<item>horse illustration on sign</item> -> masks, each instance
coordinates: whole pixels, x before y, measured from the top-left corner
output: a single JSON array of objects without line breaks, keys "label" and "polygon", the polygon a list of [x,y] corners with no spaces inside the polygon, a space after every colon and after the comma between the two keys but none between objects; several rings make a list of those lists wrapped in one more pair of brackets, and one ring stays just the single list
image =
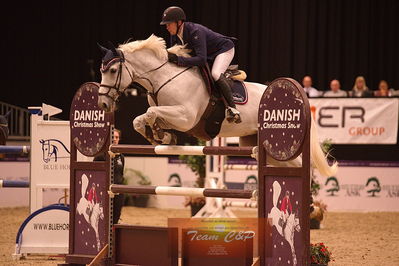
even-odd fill
[{"label": "horse illustration on sign", "polygon": [[[284,205],[284,200],[286,197],[282,200],[280,208],[277,207],[278,200],[280,196],[281,192],[281,186],[278,181],[273,181],[273,206],[268,215],[269,218],[272,218],[272,222],[279,234],[289,243],[291,249],[292,255],[293,265],[297,265],[297,259],[296,252],[294,244],[294,235],[295,231],[300,232],[301,229],[298,214],[293,212],[291,204],[287,201]],[[289,205],[290,207],[286,207]]]},{"label": "horse illustration on sign", "polygon": [[88,194],[88,198],[85,197],[89,182],[87,175],[83,174],[82,176],[81,189],[82,196],[79,201],[76,208],[78,214],[83,215],[87,223],[90,224],[94,231],[95,232],[97,252],[100,251],[100,246],[101,246],[98,227],[100,219],[104,220],[104,215],[103,208],[101,204],[98,199],[98,195],[96,193],[95,189],[91,189],[96,186],[93,182]]},{"label": "horse illustration on sign", "polygon": [[[70,151],[68,149],[63,143],[63,142],[57,139],[41,139],[39,141],[42,146],[43,156],[43,160],[46,164],[52,160],[57,163],[58,158],[69,158]],[[67,152],[69,156],[59,156],[65,154],[63,153]],[[64,151],[60,154],[58,153],[62,151]]]}]

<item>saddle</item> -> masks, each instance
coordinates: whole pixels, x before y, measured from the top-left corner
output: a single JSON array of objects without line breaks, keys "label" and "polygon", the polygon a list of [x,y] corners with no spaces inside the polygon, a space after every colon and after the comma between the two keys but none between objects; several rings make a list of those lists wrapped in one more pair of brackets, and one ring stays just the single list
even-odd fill
[{"label": "saddle", "polygon": [[225,71],[224,75],[228,78],[234,80],[243,81],[245,80],[247,76],[245,72],[243,70],[239,70],[238,67],[238,65],[230,65],[226,71]]},{"label": "saddle", "polygon": [[[219,134],[223,121],[225,118],[225,101],[218,89],[211,75],[210,67],[207,65],[200,68],[200,72],[205,84],[210,97],[208,104],[202,116],[197,124],[190,130],[185,133],[189,134],[204,140],[211,140]],[[224,74],[228,80],[233,93],[233,101],[237,104],[242,105],[246,103],[248,99],[248,95],[247,90],[243,81],[246,77],[246,73],[244,71],[238,70],[238,65],[231,65]]]}]

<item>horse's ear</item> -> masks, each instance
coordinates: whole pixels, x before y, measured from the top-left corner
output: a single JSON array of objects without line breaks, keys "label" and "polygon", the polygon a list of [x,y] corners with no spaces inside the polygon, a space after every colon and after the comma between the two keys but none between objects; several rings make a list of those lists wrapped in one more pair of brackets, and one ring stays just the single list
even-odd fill
[{"label": "horse's ear", "polygon": [[98,43],[97,42],[98,47],[99,47],[103,54],[104,55],[110,50],[102,46]]},{"label": "horse's ear", "polygon": [[114,56],[119,56],[119,54],[118,54],[114,45],[111,41],[108,41],[108,44],[111,49],[112,52]]}]

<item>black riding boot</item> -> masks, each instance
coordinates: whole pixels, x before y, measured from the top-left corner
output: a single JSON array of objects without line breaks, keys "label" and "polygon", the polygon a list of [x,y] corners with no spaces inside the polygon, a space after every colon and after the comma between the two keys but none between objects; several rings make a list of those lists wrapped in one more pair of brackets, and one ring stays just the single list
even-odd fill
[{"label": "black riding boot", "polygon": [[230,86],[227,79],[226,78],[222,73],[220,77],[216,82],[216,84],[226,101],[228,105],[227,109],[226,110],[226,118],[229,123],[235,122],[236,123],[240,123],[241,121],[240,113],[239,112],[236,108],[236,106],[233,100],[232,92]]}]

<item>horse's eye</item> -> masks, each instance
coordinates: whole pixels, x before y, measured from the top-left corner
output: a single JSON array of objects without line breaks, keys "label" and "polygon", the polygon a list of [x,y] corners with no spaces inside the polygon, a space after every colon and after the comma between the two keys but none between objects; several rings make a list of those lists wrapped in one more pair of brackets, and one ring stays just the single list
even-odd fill
[{"label": "horse's eye", "polygon": [[111,68],[110,71],[112,74],[116,73],[117,70],[115,68]]}]

